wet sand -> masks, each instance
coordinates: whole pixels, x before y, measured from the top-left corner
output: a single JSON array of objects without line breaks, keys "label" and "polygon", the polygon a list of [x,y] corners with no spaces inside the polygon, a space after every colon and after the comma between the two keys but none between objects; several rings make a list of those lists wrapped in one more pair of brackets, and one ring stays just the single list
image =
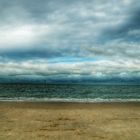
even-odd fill
[{"label": "wet sand", "polygon": [[88,103],[90,104],[82,103],[61,103],[29,102],[0,102],[0,140],[140,140],[140,103]]}]

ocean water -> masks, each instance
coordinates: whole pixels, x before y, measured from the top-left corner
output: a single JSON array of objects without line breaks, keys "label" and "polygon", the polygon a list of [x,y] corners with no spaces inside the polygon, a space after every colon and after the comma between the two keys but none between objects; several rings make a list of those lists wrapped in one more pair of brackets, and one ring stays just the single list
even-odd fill
[{"label": "ocean water", "polygon": [[30,101],[50,101],[79,102],[113,102],[113,101],[117,102],[117,101],[121,102],[130,101],[140,101],[140,85],[91,85],[63,84],[55,84],[57,85],[51,84],[0,84],[0,100],[6,100],[10,101],[12,100],[25,101],[23,100]]}]

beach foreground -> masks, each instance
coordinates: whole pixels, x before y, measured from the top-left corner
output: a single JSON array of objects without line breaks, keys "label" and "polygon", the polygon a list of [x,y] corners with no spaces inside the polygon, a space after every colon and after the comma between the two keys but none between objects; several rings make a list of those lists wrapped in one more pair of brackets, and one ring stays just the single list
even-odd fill
[{"label": "beach foreground", "polygon": [[61,103],[29,102],[0,102],[0,140],[140,140],[140,103],[92,103],[88,104],[84,103]]}]

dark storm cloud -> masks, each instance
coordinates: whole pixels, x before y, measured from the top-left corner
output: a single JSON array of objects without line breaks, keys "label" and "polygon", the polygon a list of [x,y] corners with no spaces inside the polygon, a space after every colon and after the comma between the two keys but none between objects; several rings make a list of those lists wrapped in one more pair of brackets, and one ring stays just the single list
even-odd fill
[{"label": "dark storm cloud", "polygon": [[63,57],[64,53],[63,55],[62,52],[59,50],[47,49],[47,48],[45,49],[31,49],[23,50],[25,49],[21,50],[22,49],[18,50],[13,50],[5,52],[4,50],[4,52],[0,52],[1,57],[13,60],[20,61],[32,59],[35,59],[40,58],[38,59],[45,58],[50,58],[61,57],[59,56]]},{"label": "dark storm cloud", "polygon": [[19,20],[27,22],[37,22],[35,23],[47,22],[45,21],[49,22],[51,14],[56,12],[60,9],[64,7],[64,8],[66,11],[65,6],[70,6],[70,5],[75,3],[74,1],[70,1],[60,0],[59,1],[55,0],[41,0],[43,1],[37,0],[29,0],[31,1],[23,0],[15,0],[11,1],[7,0],[0,0],[0,8],[1,12],[0,14],[2,18],[4,21],[1,20],[2,23],[8,21],[10,21],[12,24],[16,18],[19,18]]},{"label": "dark storm cloud", "polygon": [[139,11],[140,7],[140,6],[137,6],[136,9],[130,9],[130,12],[129,10],[128,15],[130,15],[122,25],[114,28],[114,27],[109,29],[105,29],[107,30],[103,33],[102,38],[104,42],[108,42],[106,41],[111,40],[119,39],[123,41],[130,42],[128,43],[133,42],[139,42],[140,40],[140,9]]}]

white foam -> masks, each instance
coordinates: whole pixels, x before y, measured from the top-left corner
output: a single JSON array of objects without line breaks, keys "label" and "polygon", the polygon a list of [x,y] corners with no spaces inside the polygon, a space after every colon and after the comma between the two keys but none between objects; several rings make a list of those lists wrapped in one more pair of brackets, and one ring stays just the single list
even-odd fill
[{"label": "white foam", "polygon": [[81,103],[98,103],[113,102],[140,102],[140,99],[123,99],[119,98],[113,99],[107,99],[97,98],[93,99],[89,98],[82,99],[72,98],[33,98],[35,97],[31,98],[24,97],[21,97],[17,98],[0,98],[0,101],[8,101],[13,102],[11,101],[22,102],[66,102]]}]

